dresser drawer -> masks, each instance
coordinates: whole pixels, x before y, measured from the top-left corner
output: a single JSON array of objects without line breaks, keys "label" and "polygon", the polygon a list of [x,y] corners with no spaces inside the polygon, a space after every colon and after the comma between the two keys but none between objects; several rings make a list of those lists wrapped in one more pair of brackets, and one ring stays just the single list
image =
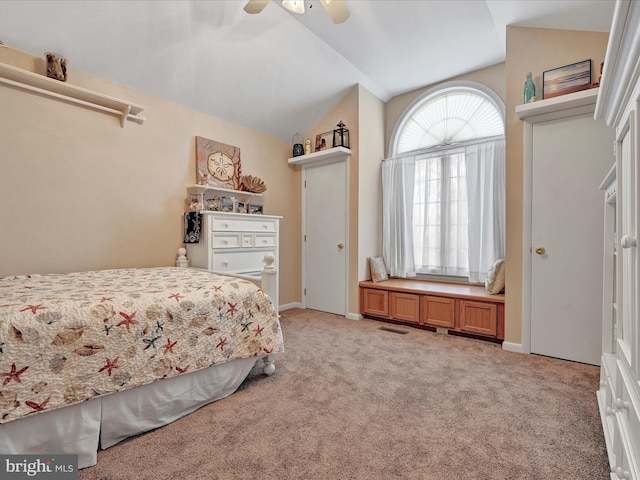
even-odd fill
[{"label": "dresser drawer", "polygon": [[216,233],[213,238],[213,248],[236,248],[244,246],[244,236],[240,234],[236,233]]},{"label": "dresser drawer", "polygon": [[253,246],[258,247],[272,247],[276,246],[276,238],[275,234],[254,234],[253,237]]},{"label": "dresser drawer", "polygon": [[269,251],[260,250],[260,251],[225,252],[216,250],[213,257],[213,271],[241,273],[251,271],[261,271],[264,267],[263,257],[267,253],[275,253],[275,250]]},{"label": "dresser drawer", "polygon": [[272,219],[264,219],[257,216],[245,219],[214,217],[212,224],[212,231],[217,233],[227,231],[247,232],[251,231],[256,232],[276,232],[276,220]]}]

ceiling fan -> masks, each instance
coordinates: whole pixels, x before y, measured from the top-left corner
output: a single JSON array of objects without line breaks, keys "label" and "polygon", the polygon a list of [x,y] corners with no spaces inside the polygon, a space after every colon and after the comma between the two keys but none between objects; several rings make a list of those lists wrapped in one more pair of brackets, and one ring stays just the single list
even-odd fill
[{"label": "ceiling fan", "polygon": [[[335,24],[339,24],[344,22],[349,18],[350,13],[343,0],[319,0],[320,3]],[[250,14],[256,14],[262,11],[271,0],[249,0],[245,6],[244,11]],[[303,14],[305,10],[304,0],[282,0],[283,7],[295,13]]]}]

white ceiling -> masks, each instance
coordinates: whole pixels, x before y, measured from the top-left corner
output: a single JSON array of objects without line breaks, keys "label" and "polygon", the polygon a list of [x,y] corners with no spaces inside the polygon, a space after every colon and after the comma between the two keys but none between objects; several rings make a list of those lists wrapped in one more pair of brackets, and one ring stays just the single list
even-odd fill
[{"label": "white ceiling", "polygon": [[308,11],[303,15],[290,13],[273,0],[258,16],[244,13],[245,0],[148,0],[4,1],[0,1],[0,40],[8,46],[39,56],[50,50],[67,58],[71,67],[290,142],[294,133],[309,131],[358,82],[383,101],[412,90],[504,61],[506,25],[600,31],[610,31],[614,0],[345,0],[352,16],[344,24],[334,25],[317,0],[304,0]]}]

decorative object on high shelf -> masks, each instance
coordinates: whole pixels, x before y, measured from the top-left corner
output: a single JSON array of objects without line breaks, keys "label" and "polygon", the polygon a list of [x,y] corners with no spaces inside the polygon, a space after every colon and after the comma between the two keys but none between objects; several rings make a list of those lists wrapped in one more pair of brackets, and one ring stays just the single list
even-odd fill
[{"label": "decorative object on high shelf", "polygon": [[600,71],[598,79],[598,82],[595,84],[592,85],[595,87],[599,87],[599,86],[601,82],[603,69],[604,67],[604,60],[600,65]]},{"label": "decorative object on high shelf", "polygon": [[207,185],[236,190],[240,190],[241,167],[240,148],[197,136],[196,136],[197,184],[203,184],[205,176],[209,176]]},{"label": "decorative object on high shelf", "polygon": [[304,150],[305,155],[311,154],[312,152],[311,141],[308,137],[305,141]]},{"label": "decorative object on high shelf", "polygon": [[591,82],[591,59],[543,72],[543,99],[552,98],[558,96],[583,90],[590,88]]},{"label": "decorative object on high shelf", "polygon": [[47,67],[47,77],[64,82],[66,82],[67,78],[67,59],[55,53],[49,52],[45,52]]},{"label": "decorative object on high shelf", "polygon": [[333,132],[329,131],[321,134],[316,135],[316,141],[315,150],[316,152],[331,148],[329,143],[332,137]]},{"label": "decorative object on high shelf", "polygon": [[293,136],[292,140],[293,144],[293,157],[300,156],[304,154],[304,148],[302,142],[301,144],[302,138],[302,136],[298,133],[297,133]]},{"label": "decorative object on high shelf", "polygon": [[247,175],[242,177],[241,181],[242,185],[242,190],[254,193],[264,193],[267,189],[266,185],[263,180],[257,177],[251,175]]},{"label": "decorative object on high shelf", "polygon": [[535,96],[535,85],[532,78],[532,73],[528,71],[524,84],[524,104],[530,103]]},{"label": "decorative object on high shelf", "polygon": [[346,127],[344,123],[340,120],[338,124],[336,129],[333,130],[333,136],[332,147],[342,147],[349,148],[349,131]]}]

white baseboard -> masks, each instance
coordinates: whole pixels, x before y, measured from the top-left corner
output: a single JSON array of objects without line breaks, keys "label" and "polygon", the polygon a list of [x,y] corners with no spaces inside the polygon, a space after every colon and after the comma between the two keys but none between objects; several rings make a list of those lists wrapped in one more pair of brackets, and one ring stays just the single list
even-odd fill
[{"label": "white baseboard", "polygon": [[[302,303],[298,302],[294,302],[292,303],[281,305],[279,306],[279,310],[280,312],[291,309],[297,308],[304,309],[304,307]],[[345,318],[353,320],[362,320],[363,316],[359,314],[355,313],[350,313],[350,312],[345,315]]]},{"label": "white baseboard", "polygon": [[283,311],[296,308],[303,308],[303,307],[302,303],[298,302],[294,302],[292,303],[281,305],[278,307],[278,311]]},{"label": "white baseboard", "polygon": [[504,341],[502,344],[502,348],[507,351],[519,353],[526,353],[523,348],[522,344],[520,344]]}]

